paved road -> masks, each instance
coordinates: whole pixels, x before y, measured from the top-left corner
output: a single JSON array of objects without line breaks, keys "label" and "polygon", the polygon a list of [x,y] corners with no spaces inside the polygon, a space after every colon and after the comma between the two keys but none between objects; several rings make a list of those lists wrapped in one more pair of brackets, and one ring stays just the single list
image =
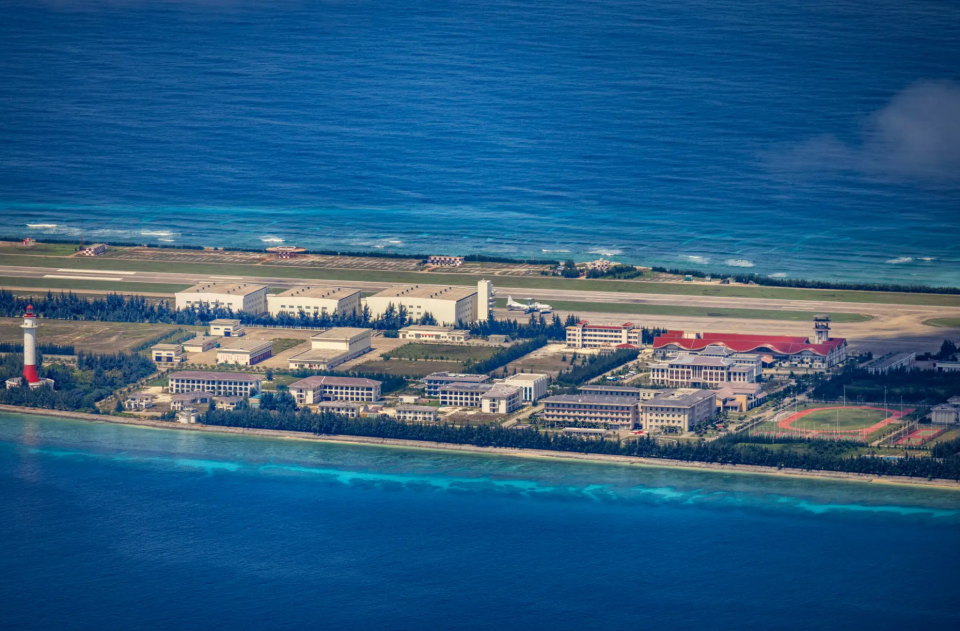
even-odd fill
[{"label": "paved road", "polygon": [[[926,326],[923,321],[937,317],[960,317],[960,307],[949,307],[750,298],[672,295],[548,289],[526,289],[497,286],[497,296],[503,298],[511,295],[516,299],[532,298],[547,302],[551,300],[644,305],[675,305],[691,307],[809,311],[811,315],[820,311],[860,313],[874,316],[870,322],[833,325],[834,335],[847,337],[857,346],[877,352],[906,349],[935,350],[946,336],[958,337],[960,332]],[[0,266],[1,277],[60,280],[79,279],[132,283],[189,284],[204,282],[246,282],[281,287],[308,286],[348,286],[370,292],[401,284],[387,282],[308,280],[274,277],[173,273],[165,272],[125,272],[9,266]],[[808,322],[662,315],[649,315],[591,312],[588,319],[600,323],[617,323],[632,321],[646,326],[676,329],[751,332],[761,331],[772,334],[809,335],[810,326]],[[497,309],[496,317],[527,318],[525,314]],[[509,284],[509,278],[503,277],[499,281]],[[561,318],[569,314],[560,311]]]}]

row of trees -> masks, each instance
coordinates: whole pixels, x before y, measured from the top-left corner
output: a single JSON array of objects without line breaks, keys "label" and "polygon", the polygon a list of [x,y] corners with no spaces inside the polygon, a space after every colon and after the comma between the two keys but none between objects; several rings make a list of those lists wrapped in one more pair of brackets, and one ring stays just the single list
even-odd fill
[{"label": "row of trees", "polygon": [[639,349],[619,349],[608,355],[591,355],[585,364],[574,366],[560,373],[555,381],[562,385],[572,387],[580,385],[606,372],[614,369],[638,358],[639,354]]},{"label": "row of trees", "polygon": [[500,350],[488,359],[468,364],[467,369],[470,373],[480,374],[489,373],[527,354],[545,346],[548,342],[546,336],[539,336],[531,340],[511,346],[505,349]]},{"label": "row of trees", "polygon": [[263,409],[261,401],[261,409],[242,409],[231,412],[211,410],[204,415],[203,422],[209,425],[306,432],[318,435],[345,435],[496,447],[548,450],[671,459],[675,460],[799,469],[960,480],[960,457],[956,450],[940,458],[906,458],[891,460],[868,456],[846,457],[838,454],[842,446],[826,444],[822,447],[800,450],[772,450],[761,445],[745,442],[738,436],[726,436],[711,442],[679,443],[662,443],[646,438],[622,442],[615,440],[588,440],[530,429],[524,430],[505,429],[498,426],[461,426],[422,424],[408,424],[384,417],[365,419],[349,419],[329,412],[315,413],[305,409],[296,411],[281,402],[271,410]]},{"label": "row of trees", "polygon": [[609,267],[605,270],[595,269],[589,269],[586,274],[586,278],[591,279],[600,279],[604,278],[611,279],[631,279],[643,276],[643,271],[631,265],[616,264]]},{"label": "row of trees", "polygon": [[839,400],[845,396],[847,401],[879,402],[885,399],[890,405],[902,399],[904,403],[933,405],[939,403],[960,392],[960,373],[952,372],[938,372],[930,370],[911,370],[903,369],[893,370],[883,374],[873,374],[864,369],[848,368],[828,379],[816,383],[812,391],[813,398],[823,400]]},{"label": "row of trees", "polygon": [[[38,365],[38,372],[41,377],[54,379],[55,389],[47,387],[31,388],[24,384],[17,388],[0,390],[0,403],[22,406],[74,411],[97,412],[96,403],[112,395],[115,391],[155,373],[155,366],[149,359],[136,354],[119,353],[115,354],[91,354],[80,351],[77,355],[77,369],[58,364]],[[21,376],[23,369],[23,355],[0,356],[0,381]]]},{"label": "row of trees", "polygon": [[469,330],[474,337],[486,337],[490,335],[506,335],[515,339],[544,337],[550,340],[564,340],[566,333],[566,327],[575,325],[580,318],[571,314],[564,321],[555,313],[549,321],[541,314],[531,314],[527,324],[522,324],[515,320],[505,319],[499,320],[492,316],[488,320],[475,322],[469,325]]},{"label": "row of trees", "polygon": [[[73,355],[75,352],[75,347],[72,345],[66,345],[46,343],[38,343],[36,346],[38,353],[45,353],[53,355]],[[5,353],[23,353],[23,344],[17,343],[0,343],[0,352]]]}]

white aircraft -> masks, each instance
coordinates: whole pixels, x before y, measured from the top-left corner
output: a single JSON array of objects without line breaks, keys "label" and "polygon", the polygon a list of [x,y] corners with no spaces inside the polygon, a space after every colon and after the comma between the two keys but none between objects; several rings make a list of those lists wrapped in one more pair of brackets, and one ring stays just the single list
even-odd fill
[{"label": "white aircraft", "polygon": [[513,311],[522,311],[527,314],[533,310],[528,298],[528,304],[524,304],[513,300],[512,296],[508,296],[507,305],[508,310]]},{"label": "white aircraft", "polygon": [[522,311],[525,313],[537,312],[544,313],[552,313],[552,307],[546,303],[533,302],[532,299],[528,299],[526,304],[515,301],[509,295],[507,302],[507,309],[513,311]]}]

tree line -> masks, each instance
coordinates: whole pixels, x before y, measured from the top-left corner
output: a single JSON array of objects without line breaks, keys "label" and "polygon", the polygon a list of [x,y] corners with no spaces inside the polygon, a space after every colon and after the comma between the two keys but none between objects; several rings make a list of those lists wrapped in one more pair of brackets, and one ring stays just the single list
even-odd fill
[{"label": "tree line", "polygon": [[937,404],[960,392],[960,372],[938,372],[930,370],[909,370],[903,368],[880,374],[873,374],[862,368],[846,368],[841,372],[816,384],[812,392],[813,398],[823,400],[840,400],[845,396],[847,401],[882,402],[885,398],[889,406],[901,400],[905,403],[916,404]]},{"label": "tree line", "polygon": [[[71,355],[75,354],[75,347],[72,345],[65,345],[49,343],[39,343],[35,346],[38,353],[45,353],[53,355]],[[19,343],[0,343],[0,352],[7,353],[22,353],[24,349],[23,344]]]},{"label": "tree line", "polygon": [[408,424],[385,417],[351,419],[329,412],[316,413],[307,409],[293,410],[283,406],[284,410],[244,409],[233,411],[209,410],[201,421],[207,425],[304,432],[320,435],[343,435],[508,448],[532,449],[670,459],[684,461],[842,472],[960,480],[960,457],[956,450],[940,458],[907,457],[894,460],[861,455],[853,457],[841,456],[837,446],[801,450],[772,450],[736,435],[723,437],[712,442],[678,443],[661,443],[646,437],[621,442],[616,440],[585,440],[581,438],[543,432],[533,429],[514,430],[495,426],[456,426],[445,424]]},{"label": "tree line", "polygon": [[585,364],[573,366],[559,374],[556,380],[562,386],[577,386],[638,358],[639,354],[639,349],[617,349],[614,353],[606,355],[591,355]]},{"label": "tree line", "polygon": [[501,349],[488,359],[474,362],[466,364],[465,369],[469,372],[477,374],[482,374],[489,373],[531,352],[547,345],[548,341],[546,336],[542,335],[528,341],[516,344],[504,349]]},{"label": "tree line", "polygon": [[[96,403],[110,396],[116,391],[154,373],[156,369],[151,360],[136,354],[121,353],[111,354],[93,354],[80,351],[77,355],[77,369],[58,364],[43,365],[38,361],[38,373],[41,378],[54,379],[55,389],[47,387],[31,388],[24,384],[15,388],[0,390],[0,403],[22,406],[97,413]],[[10,354],[0,357],[0,381],[21,376],[23,371],[23,355]]]}]

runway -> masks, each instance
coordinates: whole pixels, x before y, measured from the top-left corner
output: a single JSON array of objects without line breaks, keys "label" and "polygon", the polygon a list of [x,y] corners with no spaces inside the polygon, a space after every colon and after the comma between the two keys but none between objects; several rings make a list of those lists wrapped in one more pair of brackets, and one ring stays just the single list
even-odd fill
[{"label": "runway", "polygon": [[[617,304],[670,305],[689,307],[809,311],[811,315],[820,311],[858,313],[873,316],[869,322],[833,324],[834,336],[848,337],[853,348],[869,349],[875,353],[897,350],[937,350],[944,337],[960,337],[960,331],[927,326],[922,323],[931,318],[960,317],[960,307],[924,306],[875,303],[864,303],[708,296],[693,296],[570,290],[512,288],[508,286],[496,286],[497,297],[504,298],[511,294],[517,300],[529,298],[546,302],[553,300]],[[374,292],[404,283],[360,281],[339,281],[262,276],[195,274],[166,272],[58,269],[16,266],[0,266],[0,277],[32,279],[31,286],[46,278],[113,282],[188,285],[206,282],[242,282],[279,287],[311,286],[356,288],[366,292]],[[701,331],[708,330],[803,335],[810,334],[810,323],[795,321],[590,312],[576,314],[597,323],[619,323],[630,321],[642,326]],[[524,320],[528,315],[497,308],[496,316]],[[509,277],[500,277],[500,281],[509,283]],[[562,318],[569,314],[564,311],[557,311]]]}]

